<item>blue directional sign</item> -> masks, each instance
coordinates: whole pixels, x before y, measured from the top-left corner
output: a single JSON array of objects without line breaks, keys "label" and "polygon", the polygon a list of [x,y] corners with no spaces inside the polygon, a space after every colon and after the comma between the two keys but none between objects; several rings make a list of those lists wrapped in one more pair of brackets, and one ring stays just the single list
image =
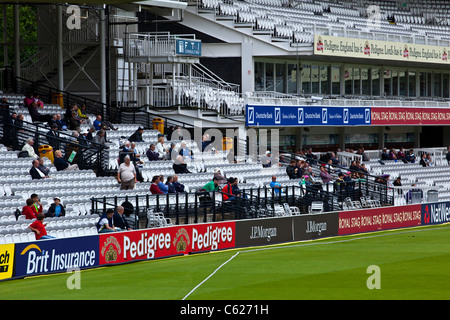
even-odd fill
[{"label": "blue directional sign", "polygon": [[371,109],[368,107],[351,107],[307,106],[268,106],[246,105],[246,126],[263,126],[267,127],[290,126],[348,126],[371,125]]},{"label": "blue directional sign", "polygon": [[180,55],[201,56],[201,42],[200,40],[180,39],[176,39],[176,55]]}]

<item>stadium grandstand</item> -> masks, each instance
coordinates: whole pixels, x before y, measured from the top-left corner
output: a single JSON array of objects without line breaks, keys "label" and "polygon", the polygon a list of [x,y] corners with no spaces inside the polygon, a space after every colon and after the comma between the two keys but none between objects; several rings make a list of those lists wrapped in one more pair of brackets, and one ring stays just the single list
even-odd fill
[{"label": "stadium grandstand", "polygon": [[[24,213],[28,198],[37,195],[47,223],[47,233],[57,238],[67,238],[98,234],[97,223],[106,210],[123,206],[131,229],[139,229],[207,222],[287,216],[450,201],[449,131],[450,111],[450,5],[448,1],[290,0],[213,0],[179,1],[149,0],[100,4],[90,0],[69,4],[21,2],[1,5],[3,30],[1,80],[2,142],[0,153],[0,244],[35,241],[35,235],[29,228],[31,221]],[[130,186],[118,181],[129,157],[135,171],[135,182]],[[155,193],[156,182],[162,181],[161,188],[174,188],[173,177],[182,189]],[[56,197],[63,205],[64,213],[49,213]]]}]

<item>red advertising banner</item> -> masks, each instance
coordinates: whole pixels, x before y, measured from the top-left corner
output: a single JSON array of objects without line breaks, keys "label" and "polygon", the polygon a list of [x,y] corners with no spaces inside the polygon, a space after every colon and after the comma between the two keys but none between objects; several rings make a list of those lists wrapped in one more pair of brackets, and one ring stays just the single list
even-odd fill
[{"label": "red advertising banner", "polygon": [[210,250],[215,250],[231,248],[235,248],[235,222],[224,222],[222,223],[216,223],[176,226],[164,228],[159,228],[101,234],[99,237],[100,261],[101,265],[105,264],[118,263],[166,257],[181,254],[185,254]]},{"label": "red advertising banner", "polygon": [[339,213],[339,229],[338,234],[341,235],[366,232],[391,229],[416,226],[421,225],[421,207],[420,203],[415,205],[389,207],[385,207],[373,209],[349,211]]},{"label": "red advertising banner", "polygon": [[396,107],[391,108],[375,107],[371,107],[371,124],[374,125],[450,125],[450,110],[445,108],[418,108]]}]

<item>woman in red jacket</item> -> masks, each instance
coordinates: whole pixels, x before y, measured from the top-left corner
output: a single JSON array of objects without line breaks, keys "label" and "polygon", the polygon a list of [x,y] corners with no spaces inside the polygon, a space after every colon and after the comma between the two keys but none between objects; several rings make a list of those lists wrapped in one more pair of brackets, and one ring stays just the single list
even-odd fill
[{"label": "woman in red jacket", "polygon": [[30,198],[26,200],[26,204],[28,204],[22,208],[22,214],[26,216],[24,217],[31,220],[36,218],[36,215],[32,208],[34,201]]}]

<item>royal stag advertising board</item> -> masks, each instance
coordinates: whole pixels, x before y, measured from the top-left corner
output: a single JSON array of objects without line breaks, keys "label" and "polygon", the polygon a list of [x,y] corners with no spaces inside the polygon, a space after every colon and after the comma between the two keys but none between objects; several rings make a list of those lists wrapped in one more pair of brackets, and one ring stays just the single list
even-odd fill
[{"label": "royal stag advertising board", "polygon": [[100,261],[101,265],[108,264],[129,262],[133,261],[160,258],[196,252],[234,248],[235,246],[235,222],[218,223],[191,225],[178,226],[140,230],[125,232],[101,234],[99,239]]},{"label": "royal stag advertising board", "polygon": [[415,205],[411,205],[390,207],[385,207],[373,209],[360,210],[341,212],[339,214],[339,235],[351,234],[358,233],[375,231],[417,226],[421,225],[421,207],[420,203]]}]

